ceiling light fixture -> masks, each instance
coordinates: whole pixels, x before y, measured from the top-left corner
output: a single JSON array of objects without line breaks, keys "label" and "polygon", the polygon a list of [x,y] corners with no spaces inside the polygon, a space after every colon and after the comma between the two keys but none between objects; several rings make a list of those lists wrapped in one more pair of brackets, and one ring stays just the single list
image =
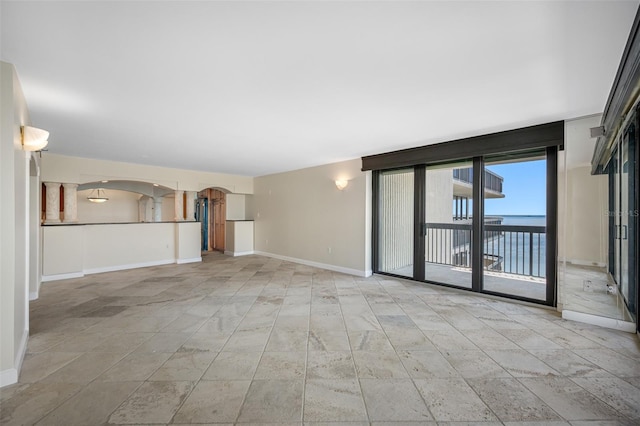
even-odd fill
[{"label": "ceiling light fixture", "polygon": [[40,151],[46,147],[48,143],[49,132],[45,130],[29,126],[21,126],[21,139],[22,145],[24,150],[29,151]]},{"label": "ceiling light fixture", "polygon": [[91,191],[90,195],[86,198],[90,201],[96,203],[103,203],[109,200],[104,189],[100,188]]},{"label": "ceiling light fixture", "polygon": [[344,190],[348,185],[348,180],[337,180],[336,179],[335,184],[338,190]]}]

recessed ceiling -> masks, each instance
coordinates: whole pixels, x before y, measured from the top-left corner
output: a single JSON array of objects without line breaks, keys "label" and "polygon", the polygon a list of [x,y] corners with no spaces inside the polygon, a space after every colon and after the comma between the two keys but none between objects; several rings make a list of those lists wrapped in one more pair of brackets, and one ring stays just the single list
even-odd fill
[{"label": "recessed ceiling", "polygon": [[34,125],[51,131],[49,152],[67,155],[198,170],[256,176],[334,162],[377,153],[602,112],[638,6],[638,1],[566,2],[447,1],[331,2],[322,1],[252,2],[186,1],[45,2],[1,1],[1,59],[16,66]]}]

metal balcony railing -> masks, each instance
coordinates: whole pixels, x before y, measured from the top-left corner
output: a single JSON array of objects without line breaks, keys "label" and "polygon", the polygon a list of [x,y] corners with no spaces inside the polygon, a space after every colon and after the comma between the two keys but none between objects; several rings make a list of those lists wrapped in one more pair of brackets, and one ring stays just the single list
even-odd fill
[{"label": "metal balcony railing", "polygon": [[[485,222],[483,239],[484,255],[484,270],[526,276],[543,278],[547,275],[545,269],[546,251],[546,230],[544,226],[524,226],[489,224]],[[425,233],[425,261],[430,263],[471,268],[471,248],[472,228],[471,224],[447,223],[427,223]]]},{"label": "metal balcony railing", "polygon": [[[489,170],[485,170],[485,189],[491,190],[502,194],[503,184],[503,178],[495,173]],[[453,169],[453,178],[460,181],[471,184],[473,183],[473,168],[462,168],[460,169]]]}]

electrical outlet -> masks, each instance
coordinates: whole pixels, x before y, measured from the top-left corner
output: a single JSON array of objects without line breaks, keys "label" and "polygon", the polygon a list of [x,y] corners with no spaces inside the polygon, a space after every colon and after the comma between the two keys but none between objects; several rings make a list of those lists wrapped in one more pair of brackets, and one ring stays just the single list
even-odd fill
[{"label": "electrical outlet", "polygon": [[331,247],[327,247],[327,253],[330,254],[332,253],[332,249]]}]

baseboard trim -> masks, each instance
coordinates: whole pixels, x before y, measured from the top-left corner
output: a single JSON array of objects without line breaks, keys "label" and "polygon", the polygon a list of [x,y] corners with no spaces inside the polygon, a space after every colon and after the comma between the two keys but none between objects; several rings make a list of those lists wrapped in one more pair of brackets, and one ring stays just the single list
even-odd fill
[{"label": "baseboard trim", "polygon": [[29,329],[23,330],[23,335],[21,339],[20,346],[18,352],[16,356],[15,364],[18,372],[20,372],[24,358],[26,354],[27,347],[29,335]]},{"label": "baseboard trim", "polygon": [[87,275],[100,273],[109,272],[147,267],[158,266],[176,263],[176,259],[165,259],[167,260],[162,260],[146,262],[131,264],[122,265],[118,265],[106,267],[87,269],[84,270],[84,274],[88,274]]},{"label": "baseboard trim", "polygon": [[[45,282],[84,277],[86,275],[125,270],[164,265],[171,264],[180,264],[202,262],[202,257],[196,257],[198,258],[175,259],[169,259],[131,264],[119,265],[105,267],[86,269],[80,272],[52,275],[42,275],[42,282]],[[30,300],[34,300],[38,298],[37,292],[32,292],[30,295]],[[31,298],[35,295],[35,299]]]},{"label": "baseboard trim", "polygon": [[85,273],[83,272],[74,272],[72,273],[57,274],[51,275],[42,275],[42,277],[41,282],[45,282],[61,280],[69,279],[78,278],[84,277]]},{"label": "baseboard trim", "polygon": [[367,277],[372,275],[372,271],[366,270],[360,270],[333,265],[316,262],[303,259],[295,258],[266,252],[258,251],[254,251],[254,254],[269,257],[313,267],[319,268],[361,277]]},{"label": "baseboard trim", "polygon": [[574,259],[567,259],[566,262],[573,265],[580,266],[600,267],[601,268],[606,267],[606,264],[602,262],[596,262],[584,260]]},{"label": "baseboard trim", "polygon": [[8,369],[0,371],[0,388],[6,386],[11,385],[17,383],[18,379],[18,370],[14,368],[10,368],[12,369]]},{"label": "baseboard trim", "polygon": [[564,319],[576,321],[608,328],[631,333],[636,333],[636,323],[626,321],[613,319],[595,315],[578,312],[567,310],[562,310],[562,318]]},{"label": "baseboard trim", "polygon": [[178,259],[176,261],[176,264],[180,264],[193,263],[202,262],[202,257],[198,257],[194,258]]},{"label": "baseboard trim", "polygon": [[7,369],[0,372],[0,388],[6,386],[14,384],[18,382],[19,374],[26,352],[29,334],[28,329],[24,329],[23,333],[16,357],[14,361],[14,368]]},{"label": "baseboard trim", "polygon": [[37,300],[39,297],[39,292],[30,292],[29,295],[29,300],[32,301]]},{"label": "baseboard trim", "polygon": [[253,251],[237,252],[229,251],[225,251],[224,254],[227,255],[235,257],[237,256],[241,256],[252,255],[256,253]]}]

